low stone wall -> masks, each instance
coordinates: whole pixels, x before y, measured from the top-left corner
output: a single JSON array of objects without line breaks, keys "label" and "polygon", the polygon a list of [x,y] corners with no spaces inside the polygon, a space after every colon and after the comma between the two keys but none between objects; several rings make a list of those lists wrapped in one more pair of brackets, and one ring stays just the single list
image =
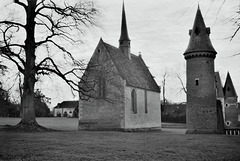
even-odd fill
[{"label": "low stone wall", "polygon": [[187,129],[186,124],[178,123],[162,123],[161,126],[162,124],[162,128],[179,128],[186,129],[186,127]]}]

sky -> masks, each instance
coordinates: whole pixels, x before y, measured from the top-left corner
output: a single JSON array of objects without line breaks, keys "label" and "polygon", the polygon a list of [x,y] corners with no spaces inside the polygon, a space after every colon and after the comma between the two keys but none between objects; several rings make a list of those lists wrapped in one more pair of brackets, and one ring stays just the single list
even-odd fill
[{"label": "sky", "polygon": [[[166,85],[166,98],[173,102],[186,102],[186,95],[181,89],[181,85],[176,76],[179,75],[184,82],[186,81],[186,63],[183,54],[187,47],[190,38],[187,32],[192,28],[198,4],[199,4],[206,26],[211,28],[210,38],[213,45],[218,54],[215,60],[215,71],[219,71],[223,86],[224,85],[227,73],[229,71],[237,93],[240,94],[240,56],[232,56],[240,52],[240,32],[236,35],[234,39],[230,41],[229,37],[233,34],[237,27],[231,20],[233,18],[237,16],[236,12],[239,8],[240,0],[176,0],[124,0],[129,36],[131,40],[131,52],[136,55],[141,54],[147,66],[148,66],[158,85],[162,87],[163,75],[167,72]],[[98,19],[99,28],[91,28],[81,39],[85,44],[79,44],[72,47],[72,52],[75,57],[79,59],[83,59],[87,63],[94,51],[101,36],[103,41],[112,45],[118,47],[118,42],[120,35],[121,22],[122,0],[94,0],[100,9],[101,14]],[[36,87],[41,89],[44,94],[51,98],[51,102],[50,107],[54,107],[59,103],[66,100],[78,100],[78,95],[73,96],[68,86],[59,78],[53,79],[46,79],[37,84]],[[2,4],[1,8],[6,7]]]}]

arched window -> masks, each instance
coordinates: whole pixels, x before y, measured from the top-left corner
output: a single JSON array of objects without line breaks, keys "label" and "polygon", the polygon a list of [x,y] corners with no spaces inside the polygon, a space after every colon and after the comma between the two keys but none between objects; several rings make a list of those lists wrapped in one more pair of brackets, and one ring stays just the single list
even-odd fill
[{"label": "arched window", "polygon": [[131,93],[131,109],[133,113],[137,113],[137,97],[135,89],[133,89]]},{"label": "arched window", "polygon": [[65,111],[63,115],[64,117],[68,117],[68,113]]},{"label": "arched window", "polygon": [[145,99],[144,97],[145,101],[145,113],[148,113],[147,98],[147,91],[145,89],[144,94]]},{"label": "arched window", "polygon": [[195,86],[199,86],[199,78],[196,78],[195,81]]}]

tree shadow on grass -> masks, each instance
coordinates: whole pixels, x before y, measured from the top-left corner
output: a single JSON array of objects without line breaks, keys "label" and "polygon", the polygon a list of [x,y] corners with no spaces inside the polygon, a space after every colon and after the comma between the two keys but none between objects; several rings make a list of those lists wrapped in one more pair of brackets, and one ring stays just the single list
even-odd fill
[{"label": "tree shadow on grass", "polygon": [[60,130],[54,130],[56,129],[47,128],[36,123],[30,124],[24,124],[20,122],[19,124],[15,125],[0,125],[0,131],[12,131],[27,132],[51,132],[62,131]]}]

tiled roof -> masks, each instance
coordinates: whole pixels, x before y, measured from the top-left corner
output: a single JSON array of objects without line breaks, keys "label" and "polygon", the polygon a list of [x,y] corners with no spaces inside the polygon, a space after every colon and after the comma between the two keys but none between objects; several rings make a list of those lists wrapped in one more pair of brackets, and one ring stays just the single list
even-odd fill
[{"label": "tiled roof", "polygon": [[219,72],[215,72],[215,76],[216,86],[216,97],[219,98],[224,98],[223,88],[220,77]]},{"label": "tiled roof", "polygon": [[124,56],[120,49],[108,44],[104,42],[103,42],[109,54],[120,74],[123,79],[126,80],[126,84],[129,86],[140,88],[152,91],[159,92],[160,92],[159,86],[158,86],[150,72],[144,62],[141,56],[137,56],[133,54],[131,54],[131,60]]},{"label": "tiled roof", "polygon": [[184,54],[184,55],[188,53],[196,52],[200,52],[204,51],[211,52],[215,54],[216,54],[216,52],[212,45],[211,41],[209,37],[210,32],[210,28],[207,28],[205,25],[200,9],[198,8],[195,19],[193,27],[191,31],[190,32],[190,38],[188,46]]},{"label": "tiled roof", "polygon": [[64,101],[60,103],[58,103],[58,105],[54,108],[73,108],[78,107],[78,101]]}]

